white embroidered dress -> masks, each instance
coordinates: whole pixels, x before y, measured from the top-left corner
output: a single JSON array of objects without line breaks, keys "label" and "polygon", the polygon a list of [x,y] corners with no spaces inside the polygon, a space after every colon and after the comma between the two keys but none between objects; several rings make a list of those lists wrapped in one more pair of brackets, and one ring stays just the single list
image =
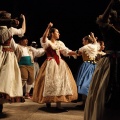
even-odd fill
[{"label": "white embroidered dress", "polygon": [[[13,51],[10,46],[10,44],[13,39],[12,37],[11,39],[9,39],[5,41],[3,41],[4,43],[0,48],[0,103],[9,102],[24,102],[23,95],[22,85],[21,76],[20,70],[18,64],[17,59]],[[10,28],[9,29],[9,30],[11,34],[11,36],[16,35],[22,36],[24,34],[22,30],[23,29],[17,29],[12,27]],[[3,28],[7,29],[6,25],[5,27],[4,25]]]},{"label": "white embroidered dress", "polygon": [[[45,101],[50,102],[62,101],[66,102],[71,101],[73,99],[77,99],[77,95],[74,93],[77,93],[77,89],[75,81],[69,68],[65,61],[62,59],[61,58],[60,54],[63,54],[64,56],[68,56],[68,52],[72,51],[71,50],[67,48],[63,42],[61,41],[56,41],[53,43],[49,40],[47,38],[45,43],[43,43],[41,39],[41,44],[44,49],[46,49],[47,59],[45,62],[46,62],[44,74],[45,74],[44,79],[44,86],[42,92],[43,101],[40,101],[41,97],[40,99],[37,99],[37,92],[35,91],[38,91],[40,88],[37,83],[40,83],[37,81],[41,81],[41,78],[39,78],[36,80],[37,82],[35,85],[35,89],[33,95],[33,101],[35,101],[40,103],[47,102]],[[52,55],[52,52],[50,51],[55,51],[55,54],[58,56],[59,62],[58,64],[57,61]],[[65,98],[59,99],[55,97],[61,97],[59,96],[64,96]],[[70,96],[74,96],[74,98],[68,99],[69,97]],[[68,97],[67,100],[65,96],[69,96]],[[46,98],[47,100],[44,99]],[[49,48],[51,49],[48,49]],[[38,90],[37,89],[38,87]]]}]

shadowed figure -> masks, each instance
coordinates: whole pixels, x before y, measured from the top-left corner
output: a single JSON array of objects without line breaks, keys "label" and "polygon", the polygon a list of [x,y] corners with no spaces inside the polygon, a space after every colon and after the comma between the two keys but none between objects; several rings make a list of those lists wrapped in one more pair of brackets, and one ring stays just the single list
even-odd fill
[{"label": "shadowed figure", "polygon": [[96,68],[93,75],[92,80],[89,91],[88,96],[86,102],[84,116],[84,120],[107,120],[120,119],[120,115],[116,114],[119,113],[120,113],[120,73],[119,75],[120,67],[120,21],[119,12],[116,6],[117,4],[118,6],[117,2],[120,5],[119,1],[115,0],[111,0],[106,9],[104,13],[98,17],[96,22],[98,25],[100,29],[103,36],[103,39],[105,43],[106,47],[106,55],[105,55],[99,60]]}]

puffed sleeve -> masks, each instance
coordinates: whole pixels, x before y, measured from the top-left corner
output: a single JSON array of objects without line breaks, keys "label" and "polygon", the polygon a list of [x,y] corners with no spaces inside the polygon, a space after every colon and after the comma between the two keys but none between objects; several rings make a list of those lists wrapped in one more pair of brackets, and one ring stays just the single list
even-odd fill
[{"label": "puffed sleeve", "polygon": [[65,56],[69,56],[68,53],[72,51],[73,50],[71,50],[67,47],[65,45],[62,41],[59,41],[60,48],[60,52]]},{"label": "puffed sleeve", "polygon": [[21,37],[25,34],[24,33],[22,28],[18,29],[13,27],[10,27],[9,29],[11,32],[13,37],[13,35],[19,35],[17,36]]},{"label": "puffed sleeve", "polygon": [[82,53],[84,51],[85,47],[85,46],[82,47],[77,50]]},{"label": "puffed sleeve", "polygon": [[[12,36],[17,35],[20,37],[21,37],[25,34],[24,33],[22,28],[18,29],[13,27],[10,27],[9,30],[10,31]],[[14,51],[17,49],[18,45],[17,42],[16,44],[13,38],[11,40],[11,44],[10,45]]]},{"label": "puffed sleeve", "polygon": [[42,36],[40,39],[40,43],[43,48],[45,49],[49,46],[49,42],[48,38],[46,38],[46,42],[44,44],[42,41]]}]

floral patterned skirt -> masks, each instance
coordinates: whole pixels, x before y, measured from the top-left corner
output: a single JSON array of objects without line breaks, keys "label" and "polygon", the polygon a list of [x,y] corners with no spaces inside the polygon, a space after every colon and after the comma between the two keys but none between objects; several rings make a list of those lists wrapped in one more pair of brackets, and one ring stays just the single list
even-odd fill
[{"label": "floral patterned skirt", "polygon": [[[33,94],[33,101],[39,103],[46,103],[51,102],[49,103],[56,102],[70,102],[77,99],[78,97],[77,90],[77,86],[72,74],[71,70],[70,69],[66,63],[66,62],[61,59],[61,61],[60,59],[61,65],[57,65],[54,59],[49,61],[48,60],[44,61],[44,62],[40,68],[38,75],[35,81],[35,84]],[[50,72],[52,74],[49,74],[49,70]],[[53,81],[49,83],[48,81]],[[60,69],[61,71],[61,72],[59,71]],[[70,91],[68,90],[69,88],[70,90]],[[51,65],[51,69],[50,67]],[[56,72],[57,71],[59,72]],[[48,92],[45,92],[46,91]]]}]

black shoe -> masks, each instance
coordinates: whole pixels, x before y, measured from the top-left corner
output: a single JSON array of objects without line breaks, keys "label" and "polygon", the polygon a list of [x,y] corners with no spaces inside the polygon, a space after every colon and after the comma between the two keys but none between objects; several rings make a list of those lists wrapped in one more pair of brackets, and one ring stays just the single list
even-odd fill
[{"label": "black shoe", "polygon": [[3,108],[3,104],[0,104],[0,113],[2,113]]},{"label": "black shoe", "polygon": [[51,108],[51,103],[46,103],[46,107],[49,108]]},{"label": "black shoe", "polygon": [[56,111],[59,112],[67,112],[69,111],[64,108],[60,108],[56,107]]}]

